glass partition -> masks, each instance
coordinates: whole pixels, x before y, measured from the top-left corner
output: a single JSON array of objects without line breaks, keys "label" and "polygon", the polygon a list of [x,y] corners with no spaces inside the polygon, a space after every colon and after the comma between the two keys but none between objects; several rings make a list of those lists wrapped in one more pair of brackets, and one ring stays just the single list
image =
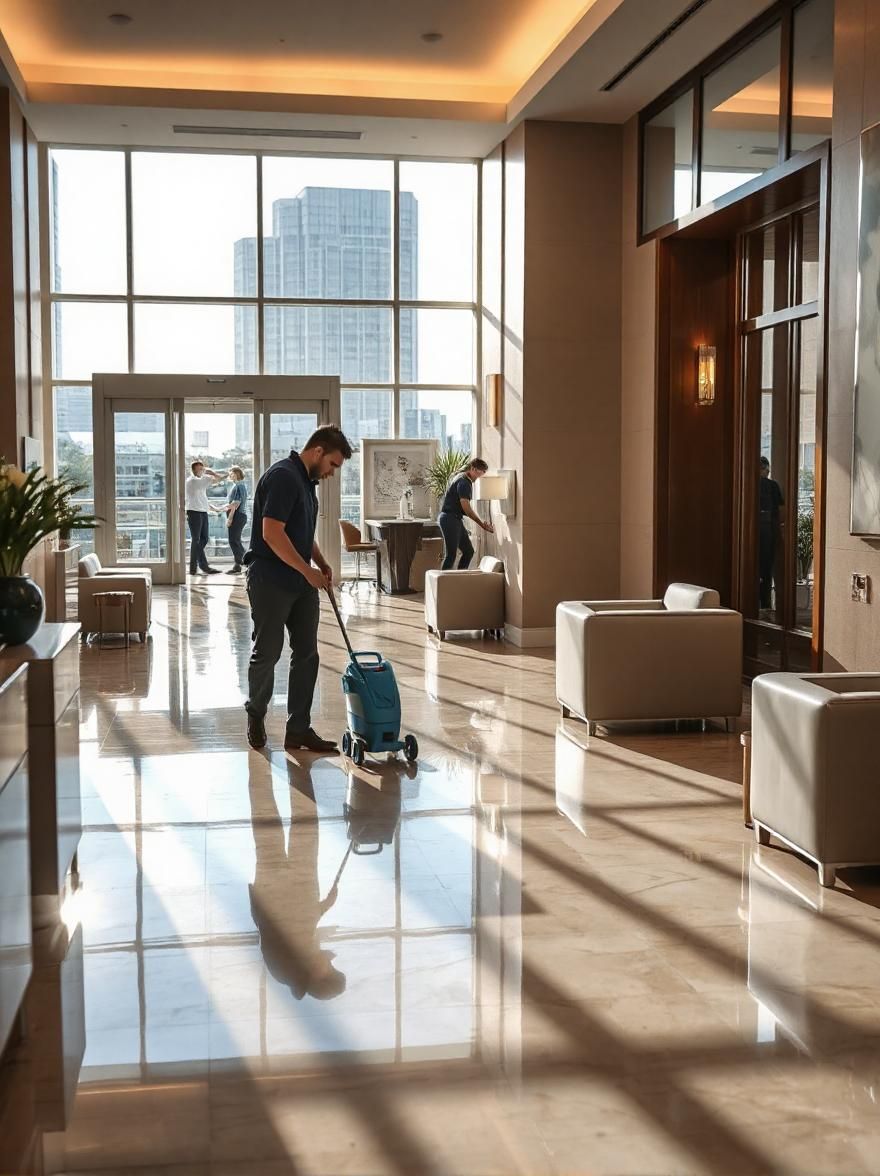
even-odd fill
[{"label": "glass partition", "polygon": [[643,227],[646,232],[669,223],[693,209],[693,91],[689,90],[644,125],[643,134]]},{"label": "glass partition", "polygon": [[706,78],[703,85],[702,156],[701,161],[700,202],[707,203],[751,180],[777,164],[779,156],[780,82],[781,28],[777,25]]},{"label": "glass partition", "polygon": [[795,11],[792,68],[792,98],[791,149],[793,153],[805,150],[832,137],[834,12],[834,0],[808,0]]}]

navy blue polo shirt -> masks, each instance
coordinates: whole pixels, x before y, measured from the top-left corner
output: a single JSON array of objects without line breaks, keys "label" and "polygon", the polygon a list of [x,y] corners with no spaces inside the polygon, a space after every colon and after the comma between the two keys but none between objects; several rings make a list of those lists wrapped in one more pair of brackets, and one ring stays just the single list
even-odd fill
[{"label": "navy blue polo shirt", "polygon": [[312,481],[299,455],[292,451],[290,456],[274,463],[259,479],[252,500],[252,528],[250,548],[245,562],[267,573],[278,583],[294,589],[301,589],[307,583],[301,574],[278,558],[262,537],[263,517],[284,522],[286,533],[294,547],[306,563],[310,563],[314,544],[318,510],[316,483]]},{"label": "navy blue polo shirt", "polygon": [[473,481],[466,475],[461,475],[449,487],[444,498],[441,509],[441,513],[453,515],[463,519],[464,515],[461,505],[461,499],[471,501],[473,497]]}]

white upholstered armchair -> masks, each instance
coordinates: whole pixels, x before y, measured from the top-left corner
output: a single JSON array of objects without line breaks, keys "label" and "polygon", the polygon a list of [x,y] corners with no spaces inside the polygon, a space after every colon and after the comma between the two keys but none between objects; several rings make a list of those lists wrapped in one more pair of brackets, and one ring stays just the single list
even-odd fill
[{"label": "white upholstered armchair", "polygon": [[816,863],[821,885],[833,888],[838,867],[880,864],[880,789],[877,785],[877,765],[880,754],[880,675],[852,673],[807,674],[769,673],[756,677],[752,689],[751,808],[756,840],[767,845],[773,835]]},{"label": "white upholstered armchair", "polygon": [[736,611],[721,608],[717,591],[688,584],[671,584],[662,600],[563,602],[556,607],[556,696],[564,715],[574,714],[587,721],[591,735],[600,721],[695,719],[726,718],[742,713],[742,618]]},{"label": "white upholstered armchair", "polygon": [[[137,632],[141,640],[145,642],[151,619],[152,578],[150,569],[121,567],[103,568],[97,556],[89,553],[79,561],[78,595],[79,615],[83,638],[100,630],[97,602],[93,599],[99,592],[128,591],[134,593],[129,623],[131,632]],[[122,610],[116,610],[119,616]]]},{"label": "white upholstered armchair", "polygon": [[427,628],[443,638],[448,630],[483,630],[500,637],[504,625],[505,615],[504,587],[505,581],[502,561],[487,555],[480,562],[479,568],[474,570],[429,570],[425,576],[425,615]]}]

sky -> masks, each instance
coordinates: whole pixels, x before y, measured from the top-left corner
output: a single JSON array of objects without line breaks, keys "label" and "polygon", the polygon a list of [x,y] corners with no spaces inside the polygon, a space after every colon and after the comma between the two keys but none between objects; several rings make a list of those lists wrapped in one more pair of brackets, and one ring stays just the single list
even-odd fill
[{"label": "sky", "polygon": [[[134,292],[148,295],[233,296],[233,242],[256,235],[256,159],[252,156],[135,152],[132,157],[133,265]],[[124,158],[120,152],[62,150],[52,153],[59,170],[58,258],[63,293],[124,295],[126,287]],[[419,214],[419,297],[466,301],[474,299],[473,245],[476,169],[470,165],[401,163],[401,190],[415,193]],[[135,370],[149,372],[217,373],[234,371],[234,323],[232,307],[143,305],[135,308]],[[125,306],[108,304],[68,305],[63,306],[63,378],[88,379],[95,370],[126,370],[127,364]],[[272,201],[297,195],[306,185],[392,189],[394,168],[390,161],[282,157],[264,158],[264,225],[270,230]],[[473,315],[434,311],[418,314],[420,378],[423,382],[466,383],[474,380]],[[423,407],[449,408],[452,427],[460,398],[444,403],[442,392],[422,395]]]}]

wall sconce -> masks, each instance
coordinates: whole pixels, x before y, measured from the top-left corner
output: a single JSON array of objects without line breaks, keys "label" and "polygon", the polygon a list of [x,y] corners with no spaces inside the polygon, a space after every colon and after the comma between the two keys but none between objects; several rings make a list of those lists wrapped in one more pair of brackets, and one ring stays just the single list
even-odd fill
[{"label": "wall sconce", "polygon": [[714,404],[716,387],[716,350],[715,346],[700,344],[697,349],[697,404],[702,405]]},{"label": "wall sconce", "polygon": [[476,484],[476,496],[479,501],[499,502],[499,512],[509,519],[516,516],[516,475],[514,470],[500,470],[495,474],[486,474],[479,479]]},{"label": "wall sconce", "polygon": [[503,379],[500,373],[492,373],[485,376],[485,406],[484,417],[487,427],[500,428],[503,385]]}]

